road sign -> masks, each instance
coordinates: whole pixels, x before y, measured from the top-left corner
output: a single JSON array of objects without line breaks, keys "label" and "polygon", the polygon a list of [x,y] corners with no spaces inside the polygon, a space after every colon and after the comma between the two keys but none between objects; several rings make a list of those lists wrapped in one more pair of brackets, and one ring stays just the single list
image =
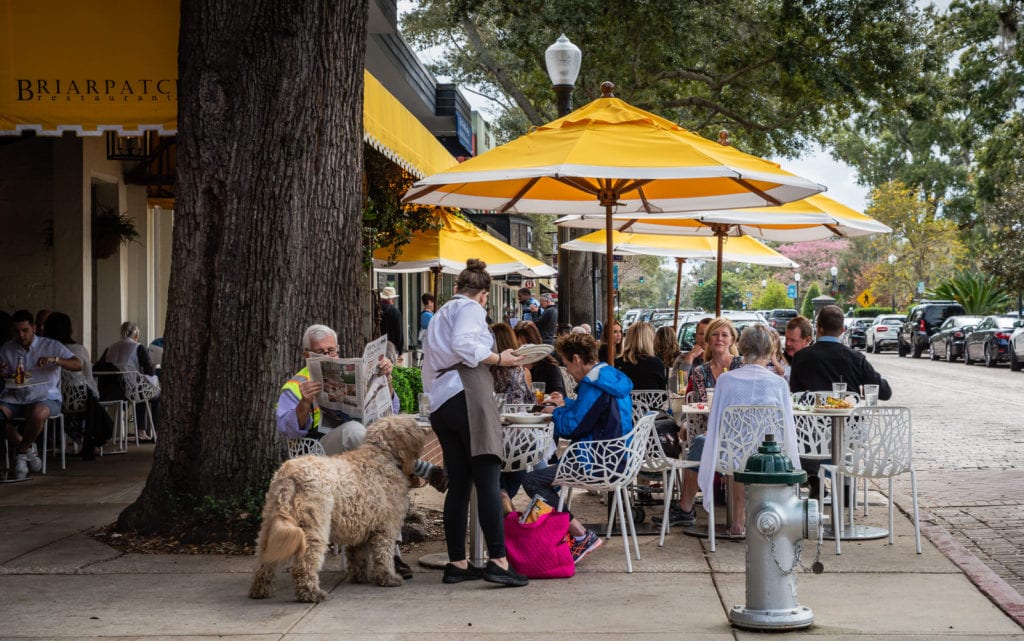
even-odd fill
[{"label": "road sign", "polygon": [[796,284],[789,284],[788,287],[787,294],[788,298],[796,300],[797,295]]},{"label": "road sign", "polygon": [[924,294],[925,290],[925,282],[920,280],[917,284],[917,290],[918,294]]},{"label": "road sign", "polygon": [[619,264],[613,264],[613,283],[612,288],[617,291],[619,288],[618,282],[619,268]]},{"label": "road sign", "polygon": [[870,307],[875,304],[876,298],[872,290],[869,288],[861,292],[857,297],[857,302],[863,307]]}]

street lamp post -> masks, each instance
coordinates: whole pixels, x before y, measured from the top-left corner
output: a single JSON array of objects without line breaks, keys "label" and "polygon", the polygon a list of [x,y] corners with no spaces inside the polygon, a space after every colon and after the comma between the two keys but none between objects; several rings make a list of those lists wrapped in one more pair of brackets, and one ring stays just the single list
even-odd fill
[{"label": "street lamp post", "polygon": [[795,305],[795,309],[799,314],[800,310],[800,301],[799,290],[801,278],[801,274],[798,272],[794,274],[796,294],[794,305]]},{"label": "street lamp post", "polygon": [[[572,93],[580,67],[582,55],[580,49],[572,43],[563,33],[545,52],[545,65],[556,96],[558,117],[568,115],[572,110]],[[568,228],[558,228],[558,309],[559,331],[567,331],[572,325],[570,309],[571,303],[571,272],[569,262],[569,252],[562,247],[570,240]],[[610,324],[613,319],[607,319],[605,324]]]},{"label": "street lamp post", "polygon": [[837,295],[837,278],[838,270],[837,266],[833,265],[830,269],[830,273],[832,278],[831,283],[831,290],[830,295],[834,297]]}]

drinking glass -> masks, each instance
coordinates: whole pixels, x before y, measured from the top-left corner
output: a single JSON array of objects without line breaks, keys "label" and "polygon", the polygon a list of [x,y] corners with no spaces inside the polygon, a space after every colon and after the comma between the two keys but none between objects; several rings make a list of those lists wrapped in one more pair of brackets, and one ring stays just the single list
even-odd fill
[{"label": "drinking glass", "polygon": [[714,388],[707,388],[706,390],[707,404],[710,406],[712,403],[715,391]]},{"label": "drinking glass", "polygon": [[419,415],[425,418],[429,417],[430,411],[430,406],[429,395],[425,393],[420,393],[417,398]]},{"label": "drinking glass", "polygon": [[542,382],[533,382],[532,386],[536,400],[536,404],[541,404],[543,403],[546,387],[546,383]]},{"label": "drinking glass", "polygon": [[862,393],[865,406],[877,406],[878,402],[879,385],[875,384],[866,384],[862,386]]},{"label": "drinking glass", "polygon": [[833,382],[832,385],[832,391],[834,396],[841,399],[844,398],[845,394],[847,390],[847,384],[844,382]]}]

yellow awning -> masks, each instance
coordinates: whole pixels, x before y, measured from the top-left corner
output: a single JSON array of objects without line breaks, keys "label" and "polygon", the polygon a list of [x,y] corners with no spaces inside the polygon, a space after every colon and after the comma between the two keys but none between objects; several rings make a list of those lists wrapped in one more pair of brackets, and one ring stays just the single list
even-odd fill
[{"label": "yellow awning", "polygon": [[[17,135],[29,129],[44,135],[59,135],[64,131],[74,131],[81,135],[98,135],[108,130],[131,134],[153,129],[165,135],[176,134],[179,0],[156,0],[146,3],[143,10],[136,0],[0,0],[0,135]],[[419,179],[458,164],[439,141],[369,73],[364,73],[364,140]]]},{"label": "yellow awning", "polygon": [[177,87],[178,0],[147,2],[143,11],[134,0],[51,0],[43,3],[26,0],[0,0],[0,134],[18,134],[29,129],[45,135],[59,135],[64,131],[75,131],[82,135],[98,135],[105,130],[136,133],[144,129],[170,134],[176,129]]}]

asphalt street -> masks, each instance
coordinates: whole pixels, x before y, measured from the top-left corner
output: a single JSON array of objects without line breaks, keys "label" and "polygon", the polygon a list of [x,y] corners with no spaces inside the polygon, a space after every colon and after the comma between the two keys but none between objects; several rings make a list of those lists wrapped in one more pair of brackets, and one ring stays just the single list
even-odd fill
[{"label": "asphalt street", "polygon": [[[1015,590],[1024,596],[1024,427],[1020,419],[1024,412],[1024,373],[1010,371],[1006,363],[990,369],[981,364],[967,366],[962,362],[929,361],[927,352],[919,359],[899,358],[894,351],[868,355],[869,361],[893,386],[892,404],[905,405],[912,409],[915,469],[918,473],[918,490],[923,522],[928,521],[945,530]],[[902,505],[909,509],[910,477],[900,478],[895,492]]]}]

